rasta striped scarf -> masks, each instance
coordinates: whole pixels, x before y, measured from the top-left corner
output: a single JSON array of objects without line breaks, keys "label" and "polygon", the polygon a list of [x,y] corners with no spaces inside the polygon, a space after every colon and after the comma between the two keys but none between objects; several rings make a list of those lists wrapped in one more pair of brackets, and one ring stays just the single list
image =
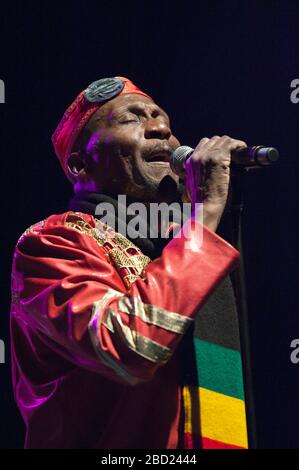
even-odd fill
[{"label": "rasta striped scarf", "polygon": [[210,297],[198,314],[193,325],[188,331],[182,343],[184,361],[182,383],[183,433],[183,439],[182,448],[193,449],[199,448],[214,449],[228,448],[227,449],[248,448],[247,431],[242,370],[237,313],[232,285],[229,277],[226,277]]},{"label": "rasta striped scarf", "polygon": [[[207,449],[218,448],[236,449],[248,447],[242,368],[239,334],[238,318],[232,284],[229,275],[219,285],[198,313],[193,324],[186,333],[180,345],[183,359],[182,375],[181,380],[182,399],[179,447],[185,449],[195,449],[200,448]],[[101,202],[109,202],[117,209],[117,196],[110,196],[97,193],[81,193],[76,194],[70,203],[70,209],[95,215],[95,206]],[[153,260],[159,256],[169,239],[137,238],[131,241],[146,255]]]}]

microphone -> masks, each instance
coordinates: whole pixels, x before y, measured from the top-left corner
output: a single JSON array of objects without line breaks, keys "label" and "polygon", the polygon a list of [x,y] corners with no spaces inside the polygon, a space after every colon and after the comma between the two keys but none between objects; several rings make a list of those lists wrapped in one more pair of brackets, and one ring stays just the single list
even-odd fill
[{"label": "microphone", "polygon": [[[249,147],[239,148],[231,152],[231,166],[235,168],[242,168],[247,170],[255,168],[261,168],[265,166],[268,166],[276,162],[279,158],[279,154],[278,150],[272,147],[255,146]],[[185,174],[185,164],[195,150],[188,146],[180,146],[171,154],[170,161],[170,165],[173,172],[183,178]]]}]

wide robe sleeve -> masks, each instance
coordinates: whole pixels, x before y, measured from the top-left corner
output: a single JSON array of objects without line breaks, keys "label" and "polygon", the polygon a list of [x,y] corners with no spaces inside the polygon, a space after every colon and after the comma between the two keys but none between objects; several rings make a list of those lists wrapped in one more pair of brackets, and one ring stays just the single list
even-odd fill
[{"label": "wide robe sleeve", "polygon": [[124,282],[120,272],[109,255],[89,232],[77,230],[75,224],[67,221],[77,218],[93,230],[96,222],[92,216],[80,213],[67,213],[49,217],[44,223],[28,231],[20,239],[16,247],[14,258],[14,277],[17,281],[14,287],[18,297],[18,307],[15,312],[17,322],[26,324],[43,340],[45,344],[63,357],[79,366],[101,374],[111,380],[134,385],[151,379],[156,370],[169,360],[195,316],[215,287],[237,264],[240,254],[228,243],[202,225],[202,239],[198,235],[198,222],[189,219],[182,231],[166,245],[160,257],[146,265],[142,274],[128,286]]}]

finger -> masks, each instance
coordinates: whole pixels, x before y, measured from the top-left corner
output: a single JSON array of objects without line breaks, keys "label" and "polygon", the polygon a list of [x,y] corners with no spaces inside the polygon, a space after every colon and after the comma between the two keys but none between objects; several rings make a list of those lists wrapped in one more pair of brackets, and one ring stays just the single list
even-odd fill
[{"label": "finger", "polygon": [[227,147],[229,151],[230,151],[234,150],[238,148],[242,148],[247,147],[247,143],[241,140],[233,139],[231,141],[227,142]]},{"label": "finger", "polygon": [[188,160],[192,160],[195,161],[199,160],[199,156],[200,152],[204,146],[208,143],[210,139],[206,137],[205,137],[201,139],[198,144],[195,148],[191,158]]},{"label": "finger", "polygon": [[199,159],[199,152],[203,150],[203,149],[207,149],[213,146],[220,138],[219,136],[214,136],[210,139],[205,137],[206,138],[201,139],[199,143],[195,149],[192,157],[194,161]]},{"label": "finger", "polygon": [[227,135],[224,135],[220,137],[218,135],[218,139],[214,139],[213,141],[213,145],[214,147],[216,143],[218,148],[229,144],[233,140],[231,137]]},{"label": "finger", "polygon": [[211,139],[210,138],[208,142],[206,142],[202,148],[205,147],[203,148],[207,149],[212,147],[219,142],[221,138],[219,138],[221,137],[216,135],[217,136],[213,136]]},{"label": "finger", "polygon": [[195,151],[200,148],[207,143],[210,139],[206,137],[205,137],[201,139],[195,149]]},{"label": "finger", "polygon": [[228,136],[222,136],[221,138],[216,141],[215,142],[213,146],[211,146],[211,149],[215,150],[217,149],[221,149],[229,153],[238,148],[242,148],[247,147],[247,143],[244,141],[238,139],[234,139]]},{"label": "finger", "polygon": [[222,135],[218,141],[219,144],[226,146],[229,148],[232,146],[233,147],[236,145],[242,147],[247,146],[246,142],[243,141],[239,139],[235,139],[227,135]]}]

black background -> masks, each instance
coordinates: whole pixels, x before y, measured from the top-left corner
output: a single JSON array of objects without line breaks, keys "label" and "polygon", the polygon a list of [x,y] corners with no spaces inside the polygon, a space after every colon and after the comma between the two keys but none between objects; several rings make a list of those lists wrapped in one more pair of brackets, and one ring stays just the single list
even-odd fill
[{"label": "black background", "polygon": [[170,115],[174,132],[182,143],[195,147],[201,137],[226,134],[246,141],[249,145],[260,144],[276,146],[280,151],[281,159],[275,167],[250,173],[245,184],[244,242],[257,425],[258,446],[262,448],[299,448],[299,366],[290,362],[290,341],[299,337],[298,304],[295,294],[298,283],[298,203],[299,104],[290,103],[291,81],[299,76],[299,3],[295,1],[208,1],[204,2],[176,1],[45,1],[41,2],[16,0],[1,5],[0,28],[0,79],[5,80],[6,103],[0,105],[0,141],[2,205],[1,214],[1,282],[0,337],[6,344],[6,364],[0,364],[0,448],[22,447],[24,432],[22,422],[13,400],[10,381],[9,334],[10,270],[14,245],[25,228],[51,214],[65,211],[72,190],[57,162],[50,141],[50,136],[67,106],[83,88],[96,79],[117,75],[127,76],[154,98]]}]

